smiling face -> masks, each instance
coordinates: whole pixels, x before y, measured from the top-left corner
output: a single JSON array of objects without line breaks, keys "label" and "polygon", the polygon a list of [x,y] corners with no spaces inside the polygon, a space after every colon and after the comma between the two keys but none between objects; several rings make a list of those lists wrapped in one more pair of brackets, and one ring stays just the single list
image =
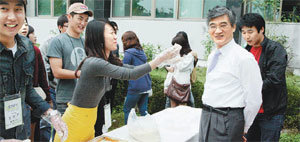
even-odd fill
[{"label": "smiling face", "polygon": [[24,5],[17,0],[5,0],[0,2],[0,40],[2,40],[13,39],[14,37],[19,31],[23,25],[25,18],[25,16]]},{"label": "smiling face", "polygon": [[37,39],[34,32],[33,32],[28,35],[30,40],[33,44],[36,44]]},{"label": "smiling face", "polygon": [[68,31],[69,31],[76,36],[80,36],[80,35],[84,30],[87,25],[88,21],[88,15],[86,14],[74,14],[73,17],[70,13],[68,16]]},{"label": "smiling face", "polygon": [[228,15],[224,15],[222,16],[221,16],[214,18],[209,21],[209,27],[208,31],[212,40],[216,43],[217,47],[217,48],[221,48],[233,39],[233,33],[235,30],[236,26],[235,24],[232,28]]},{"label": "smiling face", "polygon": [[24,22],[24,23],[18,33],[26,37],[28,33],[29,29],[28,24],[25,19]]},{"label": "smiling face", "polygon": [[105,50],[106,54],[110,55],[109,54],[110,52],[116,50],[117,48],[117,37],[115,31],[112,26],[108,25],[110,24],[105,24],[104,31],[104,36],[105,46]]},{"label": "smiling face", "polygon": [[262,27],[262,28],[258,33],[258,31],[255,26],[249,27],[244,26],[241,28],[242,34],[242,36],[245,41],[247,41],[247,44],[251,46],[258,47],[259,47],[264,38],[264,33],[263,35],[264,29],[264,27]]}]

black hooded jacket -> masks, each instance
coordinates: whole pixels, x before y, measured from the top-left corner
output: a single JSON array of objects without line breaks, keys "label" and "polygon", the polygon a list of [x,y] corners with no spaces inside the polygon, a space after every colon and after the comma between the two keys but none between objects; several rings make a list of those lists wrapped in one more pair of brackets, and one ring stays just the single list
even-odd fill
[{"label": "black hooded jacket", "polygon": [[[266,36],[261,44],[262,48],[262,52],[259,61],[259,65],[263,81],[262,93],[263,99],[263,103],[262,105],[264,110],[264,114],[271,116],[285,113],[287,106],[287,93],[286,80],[285,73],[287,65],[287,53],[283,46],[277,42],[270,40]],[[250,53],[250,51],[252,47],[249,45],[247,45],[246,48]]]}]

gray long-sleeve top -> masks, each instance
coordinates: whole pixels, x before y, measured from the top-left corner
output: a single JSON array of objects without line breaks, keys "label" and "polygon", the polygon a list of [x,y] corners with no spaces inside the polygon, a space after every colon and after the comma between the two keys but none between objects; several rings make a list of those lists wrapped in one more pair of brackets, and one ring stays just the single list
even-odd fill
[{"label": "gray long-sleeve top", "polygon": [[80,107],[87,108],[92,108],[96,107],[106,91],[109,91],[105,88],[110,88],[110,78],[120,79],[125,80],[135,80],[147,73],[151,72],[151,68],[148,63],[130,68],[122,67],[114,65],[100,58],[91,57],[86,59],[84,63],[81,68],[81,73],[80,78],[77,83],[74,92],[73,97],[70,104]]}]

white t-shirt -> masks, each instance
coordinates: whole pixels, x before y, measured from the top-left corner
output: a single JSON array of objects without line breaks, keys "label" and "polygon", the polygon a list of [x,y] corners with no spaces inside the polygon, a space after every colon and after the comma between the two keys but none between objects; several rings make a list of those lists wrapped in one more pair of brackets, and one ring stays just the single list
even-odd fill
[{"label": "white t-shirt", "polygon": [[13,54],[13,57],[15,57],[15,53],[17,52],[17,43],[15,43],[15,44],[12,48],[8,48],[8,50],[11,50]]}]

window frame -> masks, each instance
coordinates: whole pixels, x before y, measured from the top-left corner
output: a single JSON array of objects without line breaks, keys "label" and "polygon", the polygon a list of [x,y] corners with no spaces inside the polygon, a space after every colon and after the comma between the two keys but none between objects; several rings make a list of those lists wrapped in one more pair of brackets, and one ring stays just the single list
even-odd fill
[{"label": "window frame", "polygon": [[151,0],[151,9],[150,16],[132,16],[132,6],[133,0],[130,0],[130,16],[129,17],[137,19],[151,19],[155,18],[155,8],[153,13],[153,7],[154,9],[155,5],[156,0]]},{"label": "window frame", "polygon": [[[129,10],[130,8],[129,16],[113,16],[112,14],[114,9],[113,8],[113,1],[118,1],[116,0],[111,0],[111,4],[110,15],[111,18],[128,19],[140,19],[163,20],[175,20],[192,21],[202,21],[206,20],[206,18],[204,14],[204,11],[205,1],[208,1],[206,0],[202,0],[202,6],[200,7],[202,11],[202,14],[200,18],[181,17],[180,16],[180,0],[174,0],[175,4],[174,10],[175,16],[172,18],[168,18],[156,17],[156,11],[155,13],[156,7],[156,0],[151,0],[152,2],[151,7],[152,5],[151,12],[151,16],[132,16],[132,1],[134,0],[130,0],[130,5]],[[249,12],[248,11],[249,6],[247,6],[247,3],[252,1],[250,0],[245,0],[242,3],[243,5],[242,9],[244,14]],[[282,11],[280,11],[279,14],[280,16],[282,13]],[[281,6],[282,8],[282,4],[281,2]]]},{"label": "window frame", "polygon": [[174,7],[174,14],[175,14],[173,18],[169,18],[168,16],[168,18],[162,17],[156,17],[156,0],[152,0],[154,1],[153,8],[154,18],[153,16],[154,19],[171,20],[178,19],[178,15],[179,3],[178,5],[179,0],[174,0],[174,4],[175,2]]},{"label": "window frame", "polygon": [[130,18],[130,15],[132,15],[132,9],[131,11],[132,7],[132,0],[130,0],[130,5],[129,16],[113,16],[113,1],[115,0],[111,0],[110,9],[110,17],[119,18]]},{"label": "window frame", "polygon": [[[46,17],[44,18],[55,17],[60,17],[58,16],[54,16],[54,9],[55,11],[54,6],[54,0],[50,0],[50,15],[39,15],[38,12],[39,14],[38,4],[38,0],[35,0],[35,8],[36,10],[34,15],[36,16],[34,17],[39,17],[43,18]],[[68,10],[68,9],[70,5],[70,0],[63,0],[66,1],[66,15]],[[86,0],[83,0],[84,5],[86,2]]]},{"label": "window frame", "polygon": [[[282,14],[282,10],[283,2],[285,0],[281,0],[280,3],[280,8],[277,16],[279,17],[275,18],[273,17],[274,19],[273,20],[269,20],[269,17],[263,17],[266,16],[261,13],[259,13],[264,19],[266,22],[282,22],[281,19]],[[243,12],[244,14],[249,13],[251,13],[252,12],[253,4],[252,0],[244,0],[243,3],[244,7],[243,8]],[[255,13],[257,13],[256,11]]]},{"label": "window frame", "polygon": [[202,0],[202,7],[201,5],[202,10],[202,14],[200,18],[184,18],[186,17],[181,18],[179,15],[180,9],[180,0],[174,0],[175,5],[174,8],[174,13],[175,13],[173,18],[170,18],[156,17],[156,0],[151,0],[151,15],[149,16],[132,16],[132,4],[133,0],[130,0],[130,12],[129,16],[113,16],[113,14],[112,14],[114,10],[113,7],[113,1],[118,1],[116,0],[111,0],[111,4],[110,15],[111,18],[126,19],[137,19],[137,20],[141,19],[162,20],[182,20],[197,21],[201,20],[202,21],[206,19],[203,14],[204,14],[204,1],[206,0]]},{"label": "window frame", "polygon": [[188,21],[192,20],[196,20],[197,21],[207,19],[205,18],[204,17],[204,1],[206,0],[202,0],[202,4],[201,9],[202,13],[200,18],[196,18],[184,17],[180,17],[180,0],[177,0],[177,6],[178,4],[177,12],[178,10],[177,16],[178,18],[176,19],[183,20],[190,20]]}]

